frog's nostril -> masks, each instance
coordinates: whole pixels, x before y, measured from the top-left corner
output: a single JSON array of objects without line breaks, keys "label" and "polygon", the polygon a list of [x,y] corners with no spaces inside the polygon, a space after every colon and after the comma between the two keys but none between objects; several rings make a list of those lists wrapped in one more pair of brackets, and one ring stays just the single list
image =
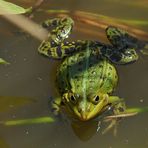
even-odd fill
[{"label": "frog's nostril", "polygon": [[82,112],[82,108],[78,107],[78,112],[81,113]]}]

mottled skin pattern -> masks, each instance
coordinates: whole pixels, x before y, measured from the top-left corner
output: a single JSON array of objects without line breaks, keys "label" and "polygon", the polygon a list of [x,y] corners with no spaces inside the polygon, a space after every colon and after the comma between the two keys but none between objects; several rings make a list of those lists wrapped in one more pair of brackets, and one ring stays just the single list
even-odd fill
[{"label": "mottled skin pattern", "polygon": [[[118,76],[115,68],[113,64],[127,64],[136,61],[138,57],[136,50],[144,47],[144,44],[135,38],[129,35],[127,32],[112,26],[106,27],[106,33],[111,45],[102,43],[98,41],[78,40],[72,42],[64,41],[68,37],[72,30],[74,22],[71,18],[67,17],[68,18],[58,18],[50,20],[46,20],[43,25],[46,29],[51,30],[51,35],[48,40],[42,42],[37,51],[42,54],[54,59],[62,59],[62,62],[57,72],[57,85],[59,92],[60,96],[53,101],[53,107],[57,114],[60,110],[60,106],[63,106],[69,114],[80,120],[85,121],[89,120],[95,117],[100,115],[110,107],[114,108],[113,109],[113,114],[122,114],[125,110],[125,105],[123,100],[117,96],[111,96],[112,93],[117,84]],[[112,122],[113,123],[117,122],[115,118]]]}]

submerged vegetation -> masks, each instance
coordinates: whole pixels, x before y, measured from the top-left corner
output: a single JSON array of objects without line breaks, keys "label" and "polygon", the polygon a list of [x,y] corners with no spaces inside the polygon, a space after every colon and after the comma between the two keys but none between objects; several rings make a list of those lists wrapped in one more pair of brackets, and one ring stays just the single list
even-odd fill
[{"label": "submerged vegetation", "polygon": [[0,64],[10,64],[4,60],[5,59],[0,58]]}]

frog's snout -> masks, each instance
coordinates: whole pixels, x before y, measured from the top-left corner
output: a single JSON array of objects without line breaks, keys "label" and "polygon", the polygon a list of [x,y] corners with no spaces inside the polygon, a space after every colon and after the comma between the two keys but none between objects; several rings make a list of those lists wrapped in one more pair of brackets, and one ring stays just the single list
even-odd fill
[{"label": "frog's snout", "polygon": [[77,116],[79,119],[79,120],[84,121],[86,121],[90,119],[92,117],[89,116],[90,112],[90,105],[87,104],[85,107],[83,103],[80,103],[75,111],[74,111]]},{"label": "frog's snout", "polygon": [[82,111],[80,111],[79,109],[80,119],[80,120],[84,121],[89,120],[88,117],[88,116],[85,111],[80,110]]},{"label": "frog's snout", "polygon": [[80,106],[80,105],[76,107],[74,111],[74,112],[78,119],[82,121],[86,121],[89,120],[88,115],[88,109],[85,108]]}]

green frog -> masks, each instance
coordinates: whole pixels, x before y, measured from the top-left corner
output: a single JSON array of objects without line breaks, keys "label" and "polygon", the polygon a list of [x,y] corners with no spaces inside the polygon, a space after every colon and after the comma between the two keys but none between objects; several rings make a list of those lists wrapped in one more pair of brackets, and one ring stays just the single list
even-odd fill
[{"label": "green frog", "polygon": [[[108,26],[106,29],[106,33],[107,37],[111,44],[107,44],[97,41],[85,40],[67,41],[65,40],[70,34],[74,25],[74,21],[70,17],[66,17],[62,18],[56,18],[47,20],[43,23],[43,27],[50,30],[50,35],[48,39],[42,42],[38,49],[39,53],[54,59],[63,59],[57,71],[56,80],[57,87],[59,92],[59,97],[55,98],[52,105],[55,113],[59,113],[63,107],[66,112],[74,118],[83,121],[87,121],[92,119],[101,115],[106,111],[112,108],[113,115],[118,115],[123,113],[127,110],[123,99],[117,96],[113,96],[112,94],[117,85],[118,79],[118,75],[116,69],[114,65],[118,64],[123,65],[127,64],[132,63],[138,60],[137,50],[144,48],[145,44],[141,41],[130,35],[125,31],[121,29],[117,28],[113,26]],[[113,119],[112,123],[114,123],[118,119]]]}]

